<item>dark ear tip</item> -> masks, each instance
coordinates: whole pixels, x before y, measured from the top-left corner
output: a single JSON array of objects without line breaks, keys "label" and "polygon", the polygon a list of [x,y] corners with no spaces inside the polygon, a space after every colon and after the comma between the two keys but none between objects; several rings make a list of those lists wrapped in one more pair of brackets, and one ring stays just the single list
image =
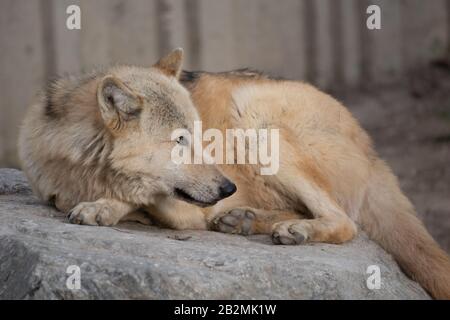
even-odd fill
[{"label": "dark ear tip", "polygon": [[117,86],[118,82],[116,78],[112,75],[107,75],[101,79],[100,83],[100,87],[104,88],[111,85]]},{"label": "dark ear tip", "polygon": [[99,100],[99,101],[103,100],[106,102],[110,102],[109,100],[112,95],[112,91],[114,87],[117,87],[117,83],[114,77],[110,75],[106,75],[108,76],[103,77],[100,81],[97,88],[97,96]]},{"label": "dark ear tip", "polygon": [[105,75],[100,81],[97,88],[97,96],[99,101],[103,101],[107,103],[113,103],[112,98],[113,100],[113,93],[118,90],[119,90],[125,94],[127,93],[127,92],[121,83],[119,79],[112,75]]}]

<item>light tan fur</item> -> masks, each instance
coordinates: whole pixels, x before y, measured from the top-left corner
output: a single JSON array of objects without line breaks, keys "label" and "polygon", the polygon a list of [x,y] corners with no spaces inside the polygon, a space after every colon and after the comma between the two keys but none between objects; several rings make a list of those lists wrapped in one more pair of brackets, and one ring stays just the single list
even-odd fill
[{"label": "light tan fur", "polygon": [[[63,80],[57,83],[51,99],[43,97],[31,107],[23,125],[19,146],[23,167],[35,191],[45,200],[53,200],[59,209],[70,213],[70,221],[74,223],[112,225],[143,208],[162,225],[177,229],[212,229],[224,232],[244,234],[260,233],[271,234],[275,244],[298,244],[308,242],[344,243],[356,235],[358,225],[395,257],[405,272],[420,283],[436,298],[450,298],[450,262],[416,217],[411,204],[401,191],[396,178],[374,151],[369,137],[344,106],[331,97],[304,83],[270,79],[257,73],[242,71],[217,74],[183,72],[180,79],[191,95],[175,81],[180,74],[181,55],[179,51],[163,59],[152,68],[117,67],[83,81]],[[203,129],[262,128],[280,129],[280,169],[275,175],[260,176],[259,165],[222,165],[219,172],[213,165],[173,165],[169,158],[174,142],[170,140],[171,130],[182,127],[192,128],[192,121],[202,118]],[[231,182],[223,176],[230,178],[237,186],[237,192],[228,198],[219,191]],[[178,200],[183,196],[173,190],[179,188],[188,194],[197,206]],[[120,106],[111,110],[110,98],[116,89],[120,93],[114,103]],[[206,209],[198,206],[212,205]],[[192,147],[189,140],[185,147]]]},{"label": "light tan fur", "polygon": [[277,174],[272,176],[261,176],[257,165],[224,165],[220,168],[238,186],[238,191],[231,197],[223,200],[211,208],[203,209],[213,229],[224,232],[241,234],[264,233],[271,234],[275,244],[296,244],[310,242],[342,243],[352,239],[356,234],[358,224],[374,240],[393,255],[405,272],[420,283],[436,298],[450,299],[450,261],[447,255],[432,238],[416,216],[412,205],[399,188],[397,180],[389,168],[377,155],[367,134],[344,106],[328,95],[305,83],[291,81],[273,80],[258,74],[233,72],[216,74],[200,73],[184,77],[184,84],[190,89],[193,100],[203,121],[204,131],[208,128],[276,128],[280,129],[280,168]]}]

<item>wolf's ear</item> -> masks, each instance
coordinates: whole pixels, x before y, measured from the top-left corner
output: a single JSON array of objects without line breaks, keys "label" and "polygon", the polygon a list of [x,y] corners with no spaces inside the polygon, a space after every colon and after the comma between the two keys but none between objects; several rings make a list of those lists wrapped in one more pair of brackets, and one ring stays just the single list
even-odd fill
[{"label": "wolf's ear", "polygon": [[101,80],[97,90],[97,98],[102,117],[107,125],[114,129],[118,129],[122,126],[124,122],[138,117],[140,113],[142,104],[141,97],[134,93],[124,84],[114,76],[108,75]]},{"label": "wolf's ear", "polygon": [[170,76],[174,77],[178,79],[181,73],[184,53],[182,48],[177,48],[170,53],[166,56],[160,59],[154,66],[167,75]]}]

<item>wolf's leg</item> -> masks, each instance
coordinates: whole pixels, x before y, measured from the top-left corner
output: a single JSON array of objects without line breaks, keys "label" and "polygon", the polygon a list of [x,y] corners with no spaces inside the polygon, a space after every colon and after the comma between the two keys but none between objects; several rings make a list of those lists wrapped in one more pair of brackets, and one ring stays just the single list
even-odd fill
[{"label": "wolf's leg", "polygon": [[134,211],[128,214],[119,221],[121,221],[138,222],[145,225],[153,225],[153,222],[150,217],[148,213],[140,210],[136,210],[138,211]]},{"label": "wolf's leg", "polygon": [[111,226],[116,224],[124,217],[137,209],[134,205],[113,199],[103,199],[103,198],[93,202],[84,202],[80,203],[71,210],[68,215],[69,222],[76,224]]},{"label": "wolf's leg", "polygon": [[191,204],[179,200],[168,198],[158,200],[156,205],[147,207],[146,209],[154,220],[164,227],[180,230],[190,229],[193,230],[206,230],[206,219],[204,214],[200,208]]},{"label": "wolf's leg", "polygon": [[305,176],[301,177],[290,176],[284,180],[290,189],[296,192],[301,200],[313,215],[313,219],[296,219],[281,221],[274,224],[272,228],[272,239],[275,244],[299,244],[307,241],[312,242],[342,243],[350,240],[355,236],[357,231],[356,226],[339,205],[329,196],[327,192],[319,187],[311,180]]},{"label": "wolf's leg", "polygon": [[210,220],[209,227],[212,230],[227,233],[246,235],[255,234],[270,234],[272,231],[272,227],[275,223],[286,220],[298,219],[300,215],[296,213],[288,211],[270,210],[257,209],[248,207],[238,207],[214,216],[211,222]]},{"label": "wolf's leg", "polygon": [[288,211],[264,210],[245,207],[239,207],[223,210],[221,214],[213,215],[209,225],[211,229],[227,233],[248,234],[262,233],[271,234],[274,244],[300,244],[308,241],[315,242],[341,243],[352,239],[356,233],[356,227],[354,223],[327,193],[306,177],[292,175],[288,178],[283,179],[286,189],[295,193],[308,209],[314,219],[301,219],[300,214]]}]

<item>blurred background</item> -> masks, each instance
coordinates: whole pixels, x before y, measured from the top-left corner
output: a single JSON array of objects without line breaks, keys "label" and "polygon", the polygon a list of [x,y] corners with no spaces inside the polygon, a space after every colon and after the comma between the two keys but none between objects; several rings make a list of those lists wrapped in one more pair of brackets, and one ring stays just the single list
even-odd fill
[{"label": "blurred background", "polygon": [[[100,65],[123,63],[147,66],[175,47],[184,47],[186,55],[186,69],[200,69],[216,71],[246,67],[255,68],[277,76],[308,81],[331,93],[347,105],[371,134],[382,157],[386,159],[399,177],[402,187],[416,206],[422,219],[443,247],[450,251],[450,0],[144,0],[0,0],[0,167],[20,167],[16,151],[16,142],[20,122],[34,94],[49,78],[67,73],[79,73]],[[66,8],[73,3],[81,7],[81,30],[67,30],[66,25]],[[381,7],[381,30],[368,30],[366,9],[371,3]]]}]

